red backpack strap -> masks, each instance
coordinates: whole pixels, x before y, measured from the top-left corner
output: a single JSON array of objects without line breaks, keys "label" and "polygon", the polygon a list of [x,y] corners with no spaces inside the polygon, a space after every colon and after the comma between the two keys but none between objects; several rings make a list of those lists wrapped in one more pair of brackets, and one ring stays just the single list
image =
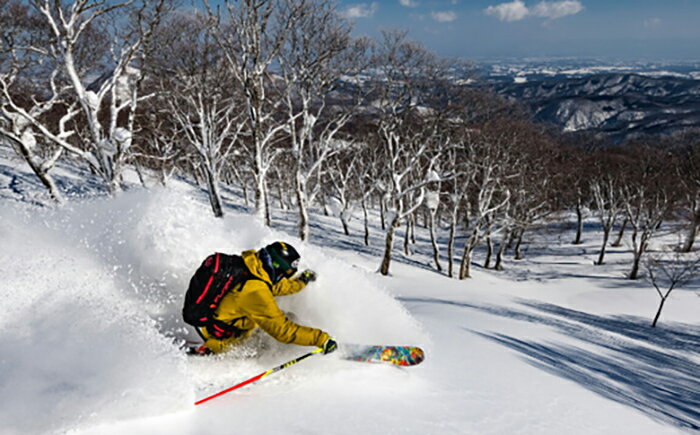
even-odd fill
[{"label": "red backpack strap", "polygon": [[[215,276],[219,269],[220,263],[220,254],[216,253],[214,257],[214,266],[213,271],[206,285],[204,291],[200,295],[196,301],[198,305],[209,291]],[[212,256],[211,256],[205,260],[205,265],[209,266],[212,260]]]}]

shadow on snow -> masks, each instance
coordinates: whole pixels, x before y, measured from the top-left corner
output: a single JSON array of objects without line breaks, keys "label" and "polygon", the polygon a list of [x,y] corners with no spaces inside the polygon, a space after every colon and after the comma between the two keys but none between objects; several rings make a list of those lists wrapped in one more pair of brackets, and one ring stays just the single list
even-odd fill
[{"label": "shadow on snow", "polygon": [[570,380],[599,395],[636,409],[651,417],[685,429],[700,430],[700,366],[697,362],[700,355],[700,327],[679,323],[667,323],[664,327],[650,328],[650,319],[631,316],[602,316],[569,309],[555,305],[528,301],[519,301],[523,309],[479,305],[432,298],[400,298],[406,304],[434,303],[481,311],[493,315],[546,326],[586,344],[580,348],[573,343],[540,342],[498,333],[486,333],[465,329],[520,353],[531,365],[554,375]]}]

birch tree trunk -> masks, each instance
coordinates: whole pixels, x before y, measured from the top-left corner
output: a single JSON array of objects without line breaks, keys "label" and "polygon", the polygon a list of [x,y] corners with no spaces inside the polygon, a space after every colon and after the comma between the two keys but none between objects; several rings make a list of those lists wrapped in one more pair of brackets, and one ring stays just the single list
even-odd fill
[{"label": "birch tree trunk", "polygon": [[487,216],[486,221],[487,228],[486,231],[486,254],[484,264],[484,268],[487,269],[490,267],[491,258],[493,253],[493,244],[491,235],[491,218]]},{"label": "birch tree trunk", "polygon": [[410,221],[410,216],[405,219],[406,221],[404,240],[404,252],[406,256],[410,256],[411,254],[409,245],[410,227],[411,226]]},{"label": "birch tree trunk", "polygon": [[622,245],[622,241],[629,219],[626,217],[623,221],[617,236],[615,240],[611,245],[613,247],[619,247]]},{"label": "birch tree trunk", "polygon": [[688,253],[692,251],[694,245],[697,238],[698,232],[700,228],[700,197],[696,197],[691,203],[691,206],[689,207],[691,214],[691,218],[688,227],[688,229],[684,243],[683,242],[682,252]]},{"label": "birch tree trunk", "polygon": [[522,251],[522,246],[525,230],[526,229],[522,229],[517,232],[517,237],[515,246],[514,251],[514,259],[516,260],[520,260],[523,258]]},{"label": "birch tree trunk", "polygon": [[503,257],[506,251],[512,232],[510,231],[505,231],[499,245],[496,255],[496,259],[494,269],[498,271],[503,271]]},{"label": "birch tree trunk", "polygon": [[696,222],[692,222],[689,228],[682,248],[682,252],[686,252],[687,253],[692,251],[698,234],[698,230],[700,229],[700,219]]},{"label": "birch tree trunk", "polygon": [[309,234],[309,220],[307,200],[306,194],[305,181],[301,179],[301,175],[297,175],[296,180],[296,194],[298,207],[299,219],[300,220],[298,226],[299,236],[302,241],[308,240]]},{"label": "birch tree trunk", "polygon": [[488,269],[490,266],[491,258],[493,254],[493,243],[491,235],[490,234],[486,236],[486,254],[484,262],[484,269]]},{"label": "birch tree trunk", "polygon": [[433,250],[433,260],[437,269],[440,273],[443,270],[441,265],[439,255],[440,255],[439,251],[439,247],[437,241],[435,229],[435,213],[429,211],[429,228],[432,248]]},{"label": "birch tree trunk", "polygon": [[215,217],[220,218],[224,216],[223,208],[219,188],[219,181],[217,177],[216,173],[217,172],[211,169],[205,171],[207,184],[207,190],[210,203],[213,213]]},{"label": "birch tree trunk", "polygon": [[265,181],[266,171],[262,163],[261,151],[257,150],[255,158],[254,179],[255,205],[255,215],[259,221],[269,226],[269,209],[268,194]]},{"label": "birch tree trunk", "polygon": [[479,231],[476,227],[472,232],[470,237],[465,247],[461,261],[460,265],[460,269],[459,278],[461,280],[471,277],[470,271],[471,267],[471,261],[473,252],[479,242]]},{"label": "birch tree trunk", "polygon": [[448,275],[450,278],[454,278],[454,246],[458,220],[456,211],[455,209],[451,215],[450,229],[447,247],[448,263]]},{"label": "birch tree trunk", "polygon": [[380,268],[380,273],[385,276],[389,274],[391,259],[393,248],[395,231],[400,224],[398,217],[394,217],[388,226],[385,236],[385,246],[384,253]]},{"label": "birch tree trunk", "polygon": [[364,196],[363,195],[362,204],[363,213],[364,221],[364,242],[366,246],[369,246],[369,220],[367,206],[366,201]]},{"label": "birch tree trunk", "polygon": [[579,197],[577,201],[576,208],[575,208],[577,219],[576,230],[576,234],[575,238],[573,242],[574,245],[578,245],[582,243],[583,223],[583,214],[582,205]]},{"label": "birch tree trunk", "polygon": [[379,202],[380,212],[380,218],[381,228],[382,230],[386,230],[386,223],[385,208],[385,204],[383,198],[381,198]]},{"label": "birch tree trunk", "polygon": [[609,238],[610,233],[610,229],[607,225],[603,229],[603,238],[602,245],[600,250],[598,259],[595,263],[595,265],[601,265],[605,264],[604,259]]},{"label": "birch tree trunk", "polygon": [[634,254],[633,263],[631,270],[628,276],[629,280],[636,280],[640,269],[640,265],[642,257],[646,251],[648,246],[648,242],[646,233],[641,235],[639,245],[635,247],[633,254]]}]

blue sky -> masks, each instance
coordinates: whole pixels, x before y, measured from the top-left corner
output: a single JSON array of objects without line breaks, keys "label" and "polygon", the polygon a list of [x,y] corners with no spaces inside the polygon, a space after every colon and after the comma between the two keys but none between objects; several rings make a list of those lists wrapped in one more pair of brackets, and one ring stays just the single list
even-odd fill
[{"label": "blue sky", "polygon": [[355,23],[355,33],[376,36],[381,28],[408,28],[410,38],[418,40],[441,55],[469,59],[507,57],[547,57],[554,56],[599,57],[624,60],[700,60],[700,0],[425,0],[379,0],[373,1],[339,0],[338,8]]}]

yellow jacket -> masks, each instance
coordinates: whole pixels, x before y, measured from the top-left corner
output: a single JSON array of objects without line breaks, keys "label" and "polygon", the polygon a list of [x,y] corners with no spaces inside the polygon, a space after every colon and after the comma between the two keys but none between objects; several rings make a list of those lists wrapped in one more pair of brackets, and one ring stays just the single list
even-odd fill
[{"label": "yellow jacket", "polygon": [[233,345],[250,336],[257,326],[278,341],[305,346],[316,346],[321,347],[330,336],[322,330],[299,325],[289,320],[277,304],[274,297],[287,295],[296,293],[302,290],[306,284],[298,279],[281,279],[278,283],[273,285],[268,273],[264,270],[262,263],[253,249],[242,253],[244,261],[250,272],[256,279],[251,279],[235,287],[224,296],[214,314],[214,318],[245,331],[236,337],[220,340],[215,338],[204,328],[199,328],[205,339],[205,345],[215,353],[225,352]]}]

